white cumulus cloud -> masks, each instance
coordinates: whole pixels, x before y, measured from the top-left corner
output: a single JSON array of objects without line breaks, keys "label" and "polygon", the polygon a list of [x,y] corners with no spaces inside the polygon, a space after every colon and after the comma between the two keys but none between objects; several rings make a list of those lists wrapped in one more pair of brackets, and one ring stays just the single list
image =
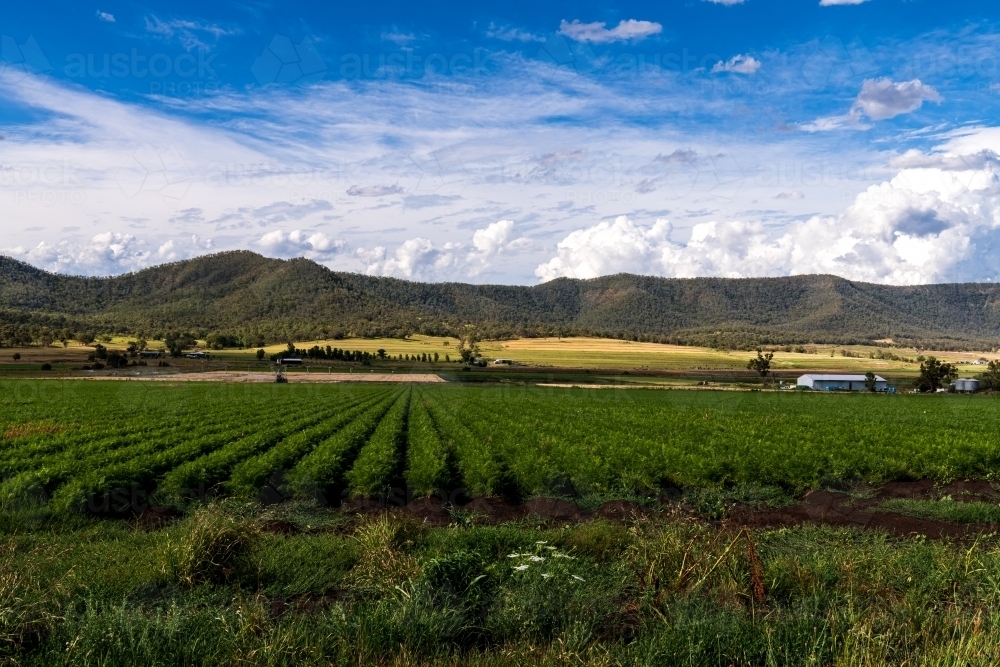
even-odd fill
[{"label": "white cumulus cloud", "polygon": [[820,0],[819,5],[822,6],[832,6],[855,5],[859,5],[869,0]]},{"label": "white cumulus cloud", "polygon": [[842,129],[869,129],[870,125],[864,123],[865,119],[876,121],[888,119],[918,110],[925,100],[940,103],[943,99],[936,89],[923,83],[918,78],[905,82],[895,82],[888,78],[863,80],[862,88],[847,114],[825,117],[801,126],[804,130],[812,132]]},{"label": "white cumulus cloud", "polygon": [[347,244],[344,240],[331,238],[327,234],[320,232],[308,232],[300,230],[295,230],[286,233],[283,229],[265,233],[256,244],[267,254],[280,257],[306,257],[310,259],[326,259],[346,250]]},{"label": "white cumulus cloud", "polygon": [[757,72],[761,66],[761,62],[752,56],[748,55],[737,55],[724,62],[720,61],[715,64],[711,70],[713,73],[726,72],[736,73],[749,75]]},{"label": "white cumulus cloud", "polygon": [[578,19],[571,22],[563,20],[560,24],[559,34],[577,41],[597,43],[608,43],[618,41],[639,40],[662,32],[662,24],[643,20],[621,20],[616,27],[608,29],[605,22],[582,23]]},{"label": "white cumulus cloud", "polygon": [[714,221],[695,225],[686,244],[672,241],[670,222],[661,218],[650,227],[639,226],[625,216],[572,232],[558,244],[555,256],[535,269],[536,276],[544,282],[562,276],[582,278],[625,272],[674,277],[716,276],[735,277],[829,273],[856,280],[892,284],[913,284],[1000,279],[1000,169],[996,162],[971,161],[975,168],[960,169],[955,156],[938,155],[939,166],[902,169],[893,179],[867,188],[838,216],[816,216],[772,232],[757,221]]},{"label": "white cumulus cloud", "polygon": [[874,80],[868,79],[863,82],[861,91],[851,108],[851,114],[862,114],[873,120],[884,120],[919,109],[924,101],[942,102],[942,97],[934,88],[923,83],[918,79],[897,83],[888,78]]},{"label": "white cumulus cloud", "polygon": [[434,280],[451,273],[458,263],[460,246],[452,242],[448,242],[439,247],[426,238],[418,237],[404,241],[390,256],[384,246],[378,246],[371,250],[359,249],[355,255],[365,263],[365,271],[370,275],[393,276],[402,278],[424,280]]},{"label": "white cumulus cloud", "polygon": [[502,220],[475,231],[472,241],[472,248],[466,258],[469,268],[468,275],[476,275],[490,266],[493,259],[506,252],[515,252],[525,249],[531,245],[530,240],[524,237],[510,239],[514,223],[510,220]]},{"label": "white cumulus cloud", "polygon": [[363,262],[365,272],[371,275],[395,276],[401,278],[436,281],[476,276],[492,266],[493,261],[503,254],[513,254],[529,248],[532,242],[524,237],[511,239],[514,223],[510,220],[500,220],[474,232],[470,246],[451,241],[436,246],[431,240],[419,237],[406,240],[391,254],[385,246],[355,250],[355,256]]},{"label": "white cumulus cloud", "polygon": [[96,13],[97,18],[102,21],[112,23],[116,22],[114,15],[110,13],[98,10]]},{"label": "white cumulus cloud", "polygon": [[739,4],[743,4],[746,0],[703,0],[715,4],[720,4],[726,6],[731,6]]},{"label": "white cumulus cloud", "polygon": [[127,233],[105,232],[94,236],[88,241],[75,241],[65,240],[52,244],[42,241],[36,247],[26,250],[22,247],[6,249],[12,256],[49,271],[79,275],[109,275],[141,269],[149,265],[151,254],[146,248],[146,243]]}]

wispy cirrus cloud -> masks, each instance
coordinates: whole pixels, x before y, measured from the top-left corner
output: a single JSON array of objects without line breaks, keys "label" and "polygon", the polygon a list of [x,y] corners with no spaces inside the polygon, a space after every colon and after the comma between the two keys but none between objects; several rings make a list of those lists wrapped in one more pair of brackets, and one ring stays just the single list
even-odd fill
[{"label": "wispy cirrus cloud", "polygon": [[353,185],[347,190],[347,194],[353,197],[380,197],[399,194],[403,194],[406,190],[397,184],[390,185],[375,185],[365,186]]},{"label": "wispy cirrus cloud", "polygon": [[[319,232],[332,240],[351,238],[351,248],[313,255],[332,268],[443,280],[532,281],[534,269],[560,255],[555,245],[573,233],[626,214],[639,228],[672,214],[671,244],[685,244],[694,227],[715,222],[715,235],[733,242],[711,251],[735,253],[739,240],[761,252],[804,219],[839,219],[849,195],[892,178],[892,168],[916,179],[917,167],[886,166],[885,151],[925,145],[952,126],[926,128],[902,141],[891,124],[873,119],[914,105],[911,93],[876,89],[861,95],[864,78],[878,80],[822,43],[821,64],[833,73],[821,84],[837,94],[816,95],[817,85],[804,77],[802,60],[819,48],[813,43],[767,55],[765,96],[738,94],[709,71],[718,58],[686,73],[652,65],[625,73],[597,58],[591,71],[568,69],[526,54],[498,50],[487,70],[441,80],[380,78],[318,81],[316,85],[224,88],[214,94],[132,102],[51,81],[20,85],[0,79],[0,95],[44,119],[4,132],[1,174],[59,174],[59,180],[6,188],[0,201],[6,244],[24,250],[46,244],[30,261],[49,266],[95,265],[75,248],[108,229],[122,234],[122,220],[143,221],[134,241],[108,241],[125,248],[124,259],[102,264],[109,273],[207,250],[188,241],[192,235],[214,238],[214,249],[261,249],[265,233],[276,252],[317,252],[308,240]],[[189,171],[189,187],[172,200],[145,188],[124,193],[116,177],[143,145],[167,157],[172,146]],[[870,268],[909,243],[926,244],[928,232],[955,218],[950,211],[915,204],[891,212],[902,221],[888,232],[908,234],[902,245],[864,243],[849,252],[865,256],[871,279],[901,280],[928,275]],[[872,125],[870,140],[775,130],[858,104],[859,124]],[[972,145],[967,149],[905,156],[910,165],[938,166],[967,177],[956,161],[984,150]],[[773,271],[815,270],[848,271],[851,261],[828,261],[810,249],[799,264],[775,259]],[[756,271],[767,262],[721,261],[686,265],[710,275]],[[1000,47],[993,35],[961,34],[952,39],[977,57]],[[941,78],[904,69],[886,71],[894,87],[917,80],[932,88]],[[918,45],[930,62],[940,63],[942,38],[934,34]],[[871,45],[872,63],[891,63],[896,44]],[[65,263],[50,263],[48,249],[66,241]],[[987,243],[988,236],[942,231],[970,243]],[[505,243],[493,243],[505,230],[491,226],[504,220],[514,225]],[[503,249],[481,269],[474,258],[493,248]],[[956,104],[963,91],[949,87],[949,103]],[[701,226],[702,245],[717,243]],[[667,248],[660,239],[651,243],[651,253]],[[987,211],[975,197],[969,210]],[[588,45],[558,38],[581,51]]]},{"label": "wispy cirrus cloud", "polygon": [[187,19],[174,19],[162,20],[153,14],[145,18],[145,27],[147,32],[159,36],[164,39],[172,39],[176,37],[183,47],[189,51],[197,49],[202,50],[209,50],[212,46],[206,39],[210,40],[214,43],[224,36],[235,35],[241,32],[239,28],[223,27],[216,24]]},{"label": "wispy cirrus cloud", "polygon": [[545,37],[520,28],[509,26],[498,26],[491,22],[484,34],[488,37],[494,39],[511,42],[543,42],[547,39]]}]

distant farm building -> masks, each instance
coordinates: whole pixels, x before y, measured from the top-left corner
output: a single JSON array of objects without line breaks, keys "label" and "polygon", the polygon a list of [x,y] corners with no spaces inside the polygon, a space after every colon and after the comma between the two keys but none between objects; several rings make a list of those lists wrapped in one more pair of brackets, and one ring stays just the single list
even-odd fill
[{"label": "distant farm building", "polygon": [[[864,375],[818,374],[808,374],[798,377],[797,386],[818,390],[862,391],[866,389]],[[875,375],[875,391],[889,391],[887,381],[880,376]]]},{"label": "distant farm building", "polygon": [[954,386],[956,392],[965,392],[974,393],[979,390],[979,380],[972,378],[970,379],[959,379],[955,381]]},{"label": "distant farm building", "polygon": [[208,359],[208,354],[203,351],[195,351],[186,354],[185,357],[191,359]]},{"label": "distant farm building", "polygon": [[514,361],[511,359],[503,358],[499,358],[494,360],[493,365],[513,365]]},{"label": "distant farm building", "polygon": [[142,358],[159,358],[163,357],[163,352],[160,351],[144,350],[139,352],[139,356]]},{"label": "distant farm building", "polygon": [[279,363],[283,365],[302,365],[304,361],[300,358],[279,358]]}]

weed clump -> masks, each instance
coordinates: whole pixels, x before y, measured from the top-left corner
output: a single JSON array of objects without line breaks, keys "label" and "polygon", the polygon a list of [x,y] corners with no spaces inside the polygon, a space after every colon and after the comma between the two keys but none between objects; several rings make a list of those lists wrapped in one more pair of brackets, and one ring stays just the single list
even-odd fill
[{"label": "weed clump", "polygon": [[168,572],[175,581],[187,586],[193,586],[204,583],[224,583],[239,579],[248,570],[249,562],[248,555],[259,536],[259,528],[240,514],[237,508],[225,503],[221,503],[196,510],[188,520],[182,523],[179,529],[183,531],[177,540],[170,543],[166,550]]},{"label": "weed clump", "polygon": [[44,587],[36,577],[15,563],[13,544],[0,548],[0,663],[37,643],[50,632],[62,618],[60,614],[61,605],[58,598],[61,592],[60,587]]},{"label": "weed clump", "polygon": [[409,523],[390,516],[386,514],[382,514],[359,527],[354,536],[360,547],[361,558],[351,573],[352,584],[362,590],[390,590],[417,575],[419,568],[416,559],[406,550],[414,545],[415,531],[419,529]]}]

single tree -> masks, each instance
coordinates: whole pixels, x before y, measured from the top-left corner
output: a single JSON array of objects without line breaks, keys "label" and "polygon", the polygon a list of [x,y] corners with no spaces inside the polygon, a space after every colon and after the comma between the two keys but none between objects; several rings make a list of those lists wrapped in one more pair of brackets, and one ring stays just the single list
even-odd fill
[{"label": "single tree", "polygon": [[22,358],[21,357],[20,353],[15,352],[12,356],[13,360],[16,361],[20,360]]},{"label": "single tree", "polygon": [[436,352],[434,352],[433,356],[433,360],[436,364],[439,360],[439,354]]},{"label": "single tree", "polygon": [[940,361],[933,356],[929,356],[920,364],[920,372],[917,387],[922,392],[932,392],[946,385],[957,377],[957,369],[951,364]]},{"label": "single tree", "polygon": [[876,375],[870,371],[865,373],[865,384],[866,390],[872,392],[876,391]]},{"label": "single tree", "polygon": [[765,382],[770,371],[770,365],[774,355],[772,351],[764,354],[759,347],[756,351],[757,356],[748,361],[747,368],[756,371]]},{"label": "single tree", "polygon": [[386,359],[386,350],[384,349],[379,349],[378,348],[377,353],[378,358],[382,360]]},{"label": "single tree", "polygon": [[981,389],[986,390],[996,391],[1000,390],[1000,360],[993,360],[988,363],[987,370],[980,375]]},{"label": "single tree", "polygon": [[256,357],[258,361],[262,361],[265,357],[266,353],[264,349],[258,349],[256,353]]}]

